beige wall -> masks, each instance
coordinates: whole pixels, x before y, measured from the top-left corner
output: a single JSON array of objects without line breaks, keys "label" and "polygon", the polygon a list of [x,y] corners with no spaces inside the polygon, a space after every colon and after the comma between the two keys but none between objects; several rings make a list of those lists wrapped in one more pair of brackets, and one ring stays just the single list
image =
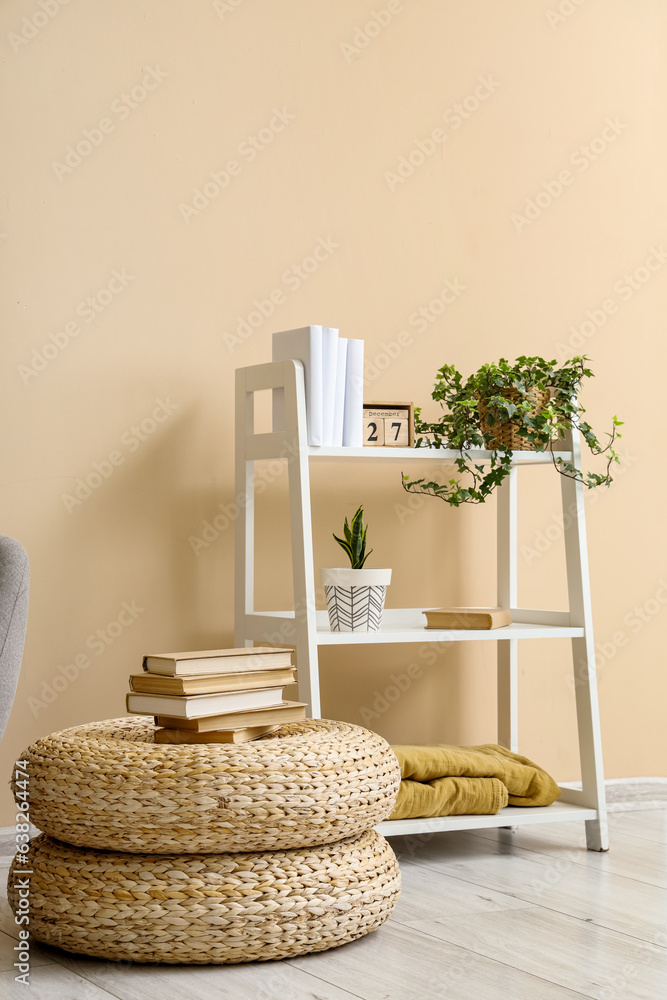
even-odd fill
[{"label": "beige wall", "polygon": [[[604,425],[614,411],[626,419],[623,475],[588,507],[593,596],[598,642],[607,644],[599,677],[607,775],[665,775],[665,464],[654,460],[665,439],[657,402],[662,393],[667,275],[664,114],[667,7],[656,0],[421,0],[396,2],[223,0],[217,4],[170,0],[44,1],[5,0],[0,11],[5,190],[0,225],[4,277],[2,532],[22,540],[33,565],[30,619],[22,677],[2,752],[2,775],[28,741],[65,726],[122,714],[127,678],[147,649],[220,646],[232,642],[232,529],[194,552],[192,540],[233,496],[233,368],[269,359],[271,331],[318,321],[338,326],[345,335],[363,337],[371,360],[405,329],[412,343],[367,386],[368,397],[427,400],[436,368],[449,361],[467,370],[501,355],[577,353],[572,331],[611,298],[616,309],[585,343],[598,376],[584,398],[594,423]],[[394,567],[390,604],[485,603],[494,599],[494,505],[452,512],[434,499],[404,518],[398,469],[364,470],[318,465],[313,474],[316,567],[340,561],[329,534],[360,501],[366,504],[375,563]],[[359,722],[398,672],[418,661],[424,672],[400,700],[371,722],[392,741],[493,741],[495,676],[490,646],[445,649],[431,666],[418,646],[323,655],[324,714]],[[522,748],[566,781],[578,773],[566,643],[527,644],[521,658]],[[564,605],[563,558],[554,536],[559,499],[557,476],[547,469],[522,473],[522,604]],[[281,606],[290,588],[285,483],[280,476],[259,503],[258,606]],[[409,317],[439,294],[448,280],[466,289],[421,331]],[[277,288],[284,298],[250,336],[233,344],[238,322]],[[436,128],[444,142],[406,179],[395,179],[399,165]],[[225,190],[192,212],[194,190],[234,160]],[[109,476],[78,505],[66,499],[98,463]],[[295,270],[321,239],[336,246],[304,281]],[[116,620],[125,601],[137,609],[108,646],[94,634]],[[78,656],[65,690],[47,705],[48,686]],[[636,291],[622,277],[640,269],[654,246],[654,271],[637,271]],[[263,145],[253,158],[246,138],[273,126]],[[65,152],[85,137],[93,144],[79,163]],[[543,207],[530,222],[518,218],[540,191]],[[358,35],[374,9],[386,24]],[[3,791],[0,824],[12,821],[9,796]],[[566,169],[569,183],[559,192],[554,179]]]}]

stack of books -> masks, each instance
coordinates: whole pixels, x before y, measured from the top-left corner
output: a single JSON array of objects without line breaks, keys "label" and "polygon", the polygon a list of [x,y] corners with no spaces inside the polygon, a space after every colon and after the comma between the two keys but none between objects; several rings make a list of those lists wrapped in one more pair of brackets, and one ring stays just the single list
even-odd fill
[{"label": "stack of books", "polygon": [[[299,360],[304,368],[308,437],[308,444],[314,446],[362,447],[363,443],[364,340],[340,338],[338,329],[319,325],[310,326],[274,333],[272,339],[272,361]],[[273,398],[274,431],[284,428],[284,393],[276,391]]]},{"label": "stack of books", "polygon": [[305,703],[284,701],[284,688],[295,682],[295,670],[292,664],[292,650],[272,646],[192,652],[149,654],[143,658],[143,673],[130,675],[130,692],[127,696],[128,713],[154,716],[157,727],[154,740],[161,743],[207,743],[211,742],[242,743],[274,731],[284,724],[305,719]]}]

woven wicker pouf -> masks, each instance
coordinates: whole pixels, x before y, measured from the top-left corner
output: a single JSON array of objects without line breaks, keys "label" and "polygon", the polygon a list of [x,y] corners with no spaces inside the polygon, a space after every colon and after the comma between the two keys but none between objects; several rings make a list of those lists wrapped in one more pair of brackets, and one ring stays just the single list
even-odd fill
[{"label": "woven wicker pouf", "polygon": [[315,719],[283,726],[278,732],[245,744],[155,744],[153,722],[134,717],[89,724],[54,733],[31,745],[20,757],[28,761],[32,822],[48,835],[73,845],[130,852],[177,853],[264,851],[327,844],[364,832],[391,813],[400,782],[400,770],[396,757],[382,737],[353,724]]},{"label": "woven wicker pouf", "polygon": [[391,847],[376,831],[370,831],[335,844],[311,848],[263,853],[155,855],[97,851],[69,846],[42,835],[30,841],[29,866],[15,862],[9,876],[8,895],[13,910],[19,905],[14,883],[30,868],[30,931],[37,940],[69,951],[100,958],[146,962],[217,964],[286,958],[336,947],[373,931],[389,917],[400,892],[400,873]]}]

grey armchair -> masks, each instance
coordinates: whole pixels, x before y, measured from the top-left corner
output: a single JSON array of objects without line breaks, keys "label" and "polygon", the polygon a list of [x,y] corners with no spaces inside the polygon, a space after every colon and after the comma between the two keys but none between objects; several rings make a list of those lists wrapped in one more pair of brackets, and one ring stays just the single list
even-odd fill
[{"label": "grey armchair", "polygon": [[10,537],[0,536],[0,740],[3,736],[13,703],[21,665],[27,623],[29,584],[29,566],[27,554],[21,544]]}]

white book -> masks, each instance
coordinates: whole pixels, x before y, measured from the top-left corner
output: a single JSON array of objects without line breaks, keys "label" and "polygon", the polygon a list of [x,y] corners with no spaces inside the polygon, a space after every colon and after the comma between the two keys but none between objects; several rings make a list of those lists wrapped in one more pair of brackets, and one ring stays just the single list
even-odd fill
[{"label": "white book", "polygon": [[260,690],[250,690],[218,694],[186,696],[130,693],[126,696],[127,711],[134,714],[165,715],[181,718],[204,718],[234,712],[249,711],[282,705],[284,688],[280,687]]},{"label": "white book", "polygon": [[364,374],[364,341],[359,339],[348,339],[345,394],[343,433],[343,447],[363,447],[363,396]]},{"label": "white book", "polygon": [[[306,327],[274,333],[272,340],[272,361],[300,360],[304,368],[308,437],[308,444],[315,446],[323,445],[322,422],[322,387],[323,332],[321,325],[312,325]],[[284,403],[284,390],[278,389],[273,391],[273,421],[274,431],[283,430],[285,426]]]},{"label": "white book", "polygon": [[322,399],[323,440],[324,446],[331,446],[333,442],[335,397],[339,332],[336,328],[323,327],[323,346],[322,369],[323,392]]},{"label": "white book", "polygon": [[343,443],[343,432],[347,357],[348,339],[339,337],[337,347],[337,360],[336,385],[334,407],[334,419],[332,444],[336,447],[341,447]]}]

